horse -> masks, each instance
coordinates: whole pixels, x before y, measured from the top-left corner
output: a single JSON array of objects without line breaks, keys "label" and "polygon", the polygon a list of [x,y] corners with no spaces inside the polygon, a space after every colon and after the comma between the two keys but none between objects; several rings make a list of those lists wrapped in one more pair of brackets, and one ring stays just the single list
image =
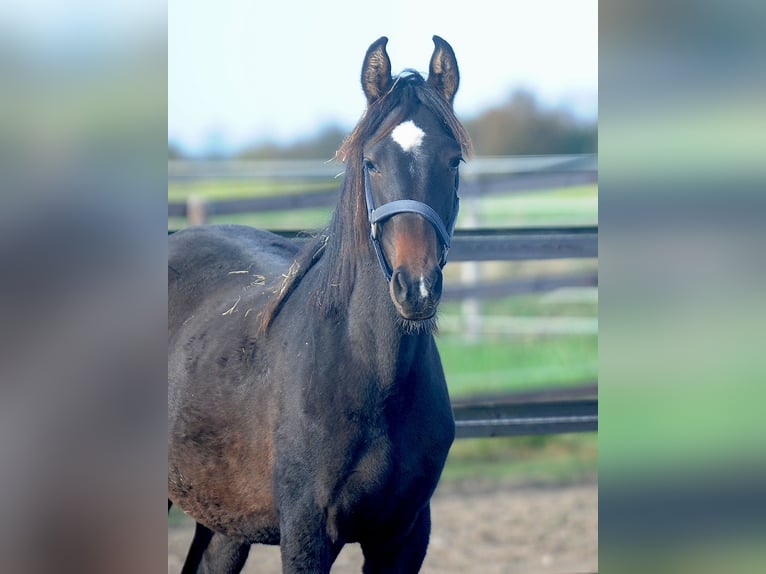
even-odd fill
[{"label": "horse", "polygon": [[346,166],[337,205],[326,228],[300,244],[270,232],[240,225],[194,225],[169,236],[168,283],[169,311],[168,388],[168,505],[176,504],[196,521],[195,534],[183,571],[241,572],[252,543],[279,545],[283,571],[327,573],[345,543],[360,543],[366,573],[419,571],[426,554],[431,525],[430,504],[456,431],[440,356],[434,341],[445,266],[458,211],[459,166],[472,150],[469,136],[454,114],[453,103],[460,79],[453,47],[435,35],[427,79],[412,69],[392,77],[386,36],[372,42],[363,60],[361,82],[367,105],[361,119],[335,155]]}]

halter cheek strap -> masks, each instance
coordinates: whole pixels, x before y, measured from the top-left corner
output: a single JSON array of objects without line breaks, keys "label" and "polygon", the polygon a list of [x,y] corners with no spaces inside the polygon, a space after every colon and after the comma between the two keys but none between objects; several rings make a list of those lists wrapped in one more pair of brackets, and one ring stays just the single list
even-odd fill
[{"label": "halter cheek strap", "polygon": [[369,170],[364,167],[364,183],[370,229],[370,237],[381,267],[389,282],[392,277],[392,270],[384,256],[378,233],[378,223],[400,213],[415,213],[421,215],[432,225],[438,236],[442,246],[442,253],[439,264],[441,268],[445,267],[459,209],[459,199],[457,192],[459,181],[457,175],[455,179],[455,198],[452,218],[447,227],[437,212],[428,205],[422,202],[407,199],[397,200],[385,204],[375,209],[371,190]]}]

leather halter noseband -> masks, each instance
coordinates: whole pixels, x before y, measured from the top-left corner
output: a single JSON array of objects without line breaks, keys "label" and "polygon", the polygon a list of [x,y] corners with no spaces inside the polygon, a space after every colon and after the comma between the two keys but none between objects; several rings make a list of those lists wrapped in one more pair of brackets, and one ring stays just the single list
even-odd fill
[{"label": "leather halter noseband", "polygon": [[444,267],[447,261],[447,256],[450,248],[459,209],[459,198],[457,194],[459,179],[457,174],[455,180],[455,198],[451,222],[445,225],[438,213],[427,204],[414,200],[405,199],[392,201],[375,208],[371,191],[369,171],[365,165],[364,169],[364,184],[370,227],[370,237],[381,268],[390,282],[393,272],[386,259],[380,243],[377,224],[399,213],[416,213],[425,218],[434,228],[442,244],[442,253],[439,264],[440,268]]}]

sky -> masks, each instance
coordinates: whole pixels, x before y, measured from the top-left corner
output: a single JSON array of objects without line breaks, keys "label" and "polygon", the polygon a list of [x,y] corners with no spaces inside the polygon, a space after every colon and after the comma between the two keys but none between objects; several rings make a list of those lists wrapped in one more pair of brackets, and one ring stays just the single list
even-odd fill
[{"label": "sky", "polygon": [[253,143],[272,141],[283,143],[312,135],[329,122],[350,128],[358,121],[366,106],[359,79],[364,54],[371,43],[385,34],[394,74],[410,67],[426,75],[433,47],[432,36],[438,34],[452,45],[460,67],[461,83],[454,105],[459,117],[466,119],[506,100],[515,89],[523,88],[534,92],[544,105],[569,107],[575,114],[592,119],[597,116],[598,70],[598,0],[537,0],[498,2],[494,0],[388,0],[374,3],[355,0],[221,0],[168,0],[168,138],[190,154],[214,149],[231,151]]}]

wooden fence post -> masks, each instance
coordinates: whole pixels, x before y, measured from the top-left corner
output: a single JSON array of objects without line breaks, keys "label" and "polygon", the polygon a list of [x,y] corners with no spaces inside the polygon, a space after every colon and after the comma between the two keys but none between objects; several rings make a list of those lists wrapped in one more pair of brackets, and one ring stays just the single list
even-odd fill
[{"label": "wooden fence post", "polygon": [[187,200],[187,220],[190,225],[200,225],[208,222],[208,216],[209,206],[204,198],[196,195],[190,195]]},{"label": "wooden fence post", "polygon": [[[463,320],[465,341],[477,341],[480,337],[482,329],[481,312],[481,301],[475,297],[466,297],[461,304],[461,313]],[[470,228],[480,228],[477,202],[479,195],[470,195],[463,200],[464,207],[461,211],[463,224]],[[461,263],[461,284],[475,287],[480,281],[480,263],[473,261],[466,261]]]}]

